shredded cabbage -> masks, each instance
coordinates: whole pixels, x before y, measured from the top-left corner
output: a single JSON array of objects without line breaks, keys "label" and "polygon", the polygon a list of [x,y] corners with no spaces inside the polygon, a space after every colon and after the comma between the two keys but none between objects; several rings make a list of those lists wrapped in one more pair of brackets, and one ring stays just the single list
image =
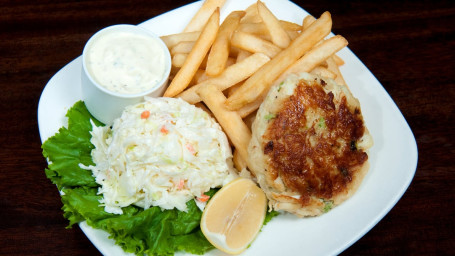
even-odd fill
[{"label": "shredded cabbage", "polygon": [[[105,207],[105,211],[111,213],[122,214],[122,207],[134,205],[147,209],[153,206],[158,206],[164,209],[171,209],[175,208],[181,211],[187,211],[187,202],[199,196],[213,188],[222,186],[235,178],[236,174],[232,164],[232,153],[227,138],[216,121],[209,116],[206,112],[180,99],[168,98],[146,98],[145,102],[134,105],[126,108],[121,117],[115,120],[112,127],[99,127],[92,125],[91,142],[95,147],[91,153],[94,165],[84,167],[93,172],[96,182],[101,185],[97,193],[104,195],[100,202]],[[142,115],[143,111],[148,111],[147,115]]]}]

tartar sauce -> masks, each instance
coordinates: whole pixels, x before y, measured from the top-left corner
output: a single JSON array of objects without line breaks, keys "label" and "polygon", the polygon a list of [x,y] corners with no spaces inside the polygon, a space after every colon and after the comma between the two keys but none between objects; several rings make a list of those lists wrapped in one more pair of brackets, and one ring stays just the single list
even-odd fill
[{"label": "tartar sauce", "polygon": [[110,91],[125,94],[137,94],[151,89],[159,82],[160,82],[165,74],[165,53],[159,41],[155,38],[131,32],[119,31],[114,31],[103,35],[95,39],[87,53],[86,64],[88,71],[94,80]]}]

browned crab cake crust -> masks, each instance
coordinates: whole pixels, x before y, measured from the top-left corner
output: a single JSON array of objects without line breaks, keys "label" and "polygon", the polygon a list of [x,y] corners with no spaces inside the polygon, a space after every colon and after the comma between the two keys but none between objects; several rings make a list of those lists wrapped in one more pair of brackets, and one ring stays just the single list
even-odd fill
[{"label": "browned crab cake crust", "polygon": [[297,75],[291,75],[283,83],[273,86],[261,106],[252,127],[253,136],[249,146],[249,158],[250,166],[261,187],[267,194],[271,208],[290,212],[300,216],[312,216],[319,215],[342,202],[351,196],[359,186],[368,169],[368,156],[366,150],[372,146],[372,139],[364,123],[358,100],[354,98],[346,86],[337,84],[332,80],[304,73]]}]

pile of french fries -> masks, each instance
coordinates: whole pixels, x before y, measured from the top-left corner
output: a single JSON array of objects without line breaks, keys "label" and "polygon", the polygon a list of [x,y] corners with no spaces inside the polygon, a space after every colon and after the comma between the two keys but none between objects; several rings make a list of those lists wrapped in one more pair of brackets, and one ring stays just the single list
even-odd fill
[{"label": "pile of french fries", "polygon": [[338,68],[345,63],[336,53],[348,44],[347,40],[339,35],[328,38],[332,27],[331,13],[325,12],[317,19],[310,15],[303,17],[302,25],[278,19],[263,2],[258,1],[244,10],[233,11],[220,24],[220,9],[226,0],[206,0],[191,20],[182,33],[167,35],[161,37],[171,52],[172,60],[172,67],[170,84],[165,92],[164,97],[179,97],[188,102],[201,107],[214,116],[222,127],[234,148],[234,163],[238,171],[248,167],[248,145],[251,138],[251,124],[255,117],[255,112],[259,107],[273,84],[281,83],[290,73],[307,72],[334,79],[338,84],[346,84]]}]

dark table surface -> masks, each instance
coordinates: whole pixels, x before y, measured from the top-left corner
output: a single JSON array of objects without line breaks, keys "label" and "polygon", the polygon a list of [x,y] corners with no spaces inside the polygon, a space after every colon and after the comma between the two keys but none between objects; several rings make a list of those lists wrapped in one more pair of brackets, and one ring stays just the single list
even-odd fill
[{"label": "dark table surface", "polygon": [[[332,30],[348,39],[350,48],[365,64],[378,79],[399,107],[414,133],[418,146],[419,155],[417,171],[411,185],[398,203],[371,231],[341,254],[350,255],[453,255],[455,251],[454,223],[455,213],[454,123],[455,93],[454,72],[455,28],[455,4],[450,1],[323,1],[305,0],[296,3],[316,17],[326,10],[331,12],[334,23]],[[154,1],[0,1],[0,99],[1,112],[0,127],[1,144],[0,163],[0,255],[95,255],[100,254],[76,225],[71,229],[65,229],[68,223],[62,216],[62,205],[56,188],[44,175],[46,163],[41,153],[37,119],[37,110],[40,94],[50,78],[66,64],[80,55],[85,43],[92,34],[104,27],[114,24],[125,23],[136,24],[189,2],[168,0]]]}]

